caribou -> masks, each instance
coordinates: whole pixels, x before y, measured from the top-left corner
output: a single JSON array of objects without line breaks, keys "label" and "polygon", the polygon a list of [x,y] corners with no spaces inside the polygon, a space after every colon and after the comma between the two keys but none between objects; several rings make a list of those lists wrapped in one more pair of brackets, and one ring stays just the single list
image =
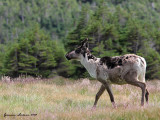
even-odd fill
[{"label": "caribou", "polygon": [[70,52],[65,55],[68,60],[74,59],[80,62],[87,70],[91,77],[95,78],[96,79],[100,82],[101,82],[101,86],[95,97],[93,108],[95,108],[100,97],[104,92],[106,89],[108,93],[113,107],[117,107],[116,106],[114,98],[111,87],[111,84],[120,84],[118,85],[129,84],[141,88],[142,92],[141,102],[141,106],[144,106],[144,98],[148,104],[149,93],[146,87],[145,79],[146,67],[146,62],[144,58],[140,56],[133,54],[126,54],[122,56],[116,56],[112,57],[106,56],[107,57],[98,58],[91,54],[89,47],[88,39],[86,39],[80,43],[82,44],[74,50]]}]

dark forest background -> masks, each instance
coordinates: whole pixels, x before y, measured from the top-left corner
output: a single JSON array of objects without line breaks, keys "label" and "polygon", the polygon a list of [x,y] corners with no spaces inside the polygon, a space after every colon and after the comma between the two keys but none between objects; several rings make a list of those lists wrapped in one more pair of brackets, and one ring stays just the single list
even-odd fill
[{"label": "dark forest background", "polygon": [[0,71],[0,75],[6,75],[12,77],[17,77],[21,75],[39,76],[46,77],[52,77],[58,75],[69,78],[73,78],[76,79],[82,77],[90,77],[82,65],[75,61],[67,61],[64,56],[69,51],[75,49],[76,45],[80,44],[80,42],[86,38],[89,38],[90,49],[96,57],[111,56],[124,55],[122,54],[133,53],[142,56],[147,60],[147,70],[146,79],[160,79],[160,0],[0,0]]}]

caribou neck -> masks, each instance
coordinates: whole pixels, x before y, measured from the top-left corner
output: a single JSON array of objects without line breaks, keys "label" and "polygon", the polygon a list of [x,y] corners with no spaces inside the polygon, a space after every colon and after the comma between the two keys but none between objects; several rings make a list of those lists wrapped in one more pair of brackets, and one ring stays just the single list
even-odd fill
[{"label": "caribou neck", "polygon": [[80,61],[82,65],[86,68],[89,73],[91,77],[96,78],[97,78],[97,67],[99,63],[100,59],[101,58],[88,59],[88,55],[86,54],[85,53],[85,58],[82,54],[81,59]]}]

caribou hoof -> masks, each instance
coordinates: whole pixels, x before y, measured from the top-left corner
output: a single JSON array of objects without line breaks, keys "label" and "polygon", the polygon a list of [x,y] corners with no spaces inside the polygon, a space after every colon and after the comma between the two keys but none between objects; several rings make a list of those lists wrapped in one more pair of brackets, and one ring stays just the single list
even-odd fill
[{"label": "caribou hoof", "polygon": [[116,106],[115,102],[112,102],[112,106],[113,108],[117,108],[117,104]]},{"label": "caribou hoof", "polygon": [[92,111],[96,110],[96,106],[95,105],[91,108],[91,112]]}]

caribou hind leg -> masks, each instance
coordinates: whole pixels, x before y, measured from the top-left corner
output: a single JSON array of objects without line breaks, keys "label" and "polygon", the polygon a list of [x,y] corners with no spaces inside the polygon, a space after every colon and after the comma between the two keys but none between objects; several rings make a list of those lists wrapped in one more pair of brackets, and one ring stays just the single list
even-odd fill
[{"label": "caribou hind leg", "polygon": [[147,89],[146,90],[145,96],[146,102],[148,104],[149,93]]},{"label": "caribou hind leg", "polygon": [[[149,97],[149,93],[146,87],[145,95],[146,103],[148,104]],[[142,80],[144,84],[145,80],[145,73],[141,74],[138,78],[141,82]]]},{"label": "caribou hind leg", "polygon": [[128,83],[135,86],[140,87],[142,91],[141,104],[141,106],[144,106],[144,98],[146,91],[146,84],[142,82],[140,82],[136,80],[133,82],[129,81]]},{"label": "caribou hind leg", "polygon": [[130,84],[141,88],[142,92],[141,102],[141,106],[144,106],[144,96],[146,99],[147,102],[148,100],[148,91],[146,91],[146,84],[143,82],[138,81],[138,79],[137,72],[135,71],[131,71],[127,73],[124,78],[128,84]]}]

